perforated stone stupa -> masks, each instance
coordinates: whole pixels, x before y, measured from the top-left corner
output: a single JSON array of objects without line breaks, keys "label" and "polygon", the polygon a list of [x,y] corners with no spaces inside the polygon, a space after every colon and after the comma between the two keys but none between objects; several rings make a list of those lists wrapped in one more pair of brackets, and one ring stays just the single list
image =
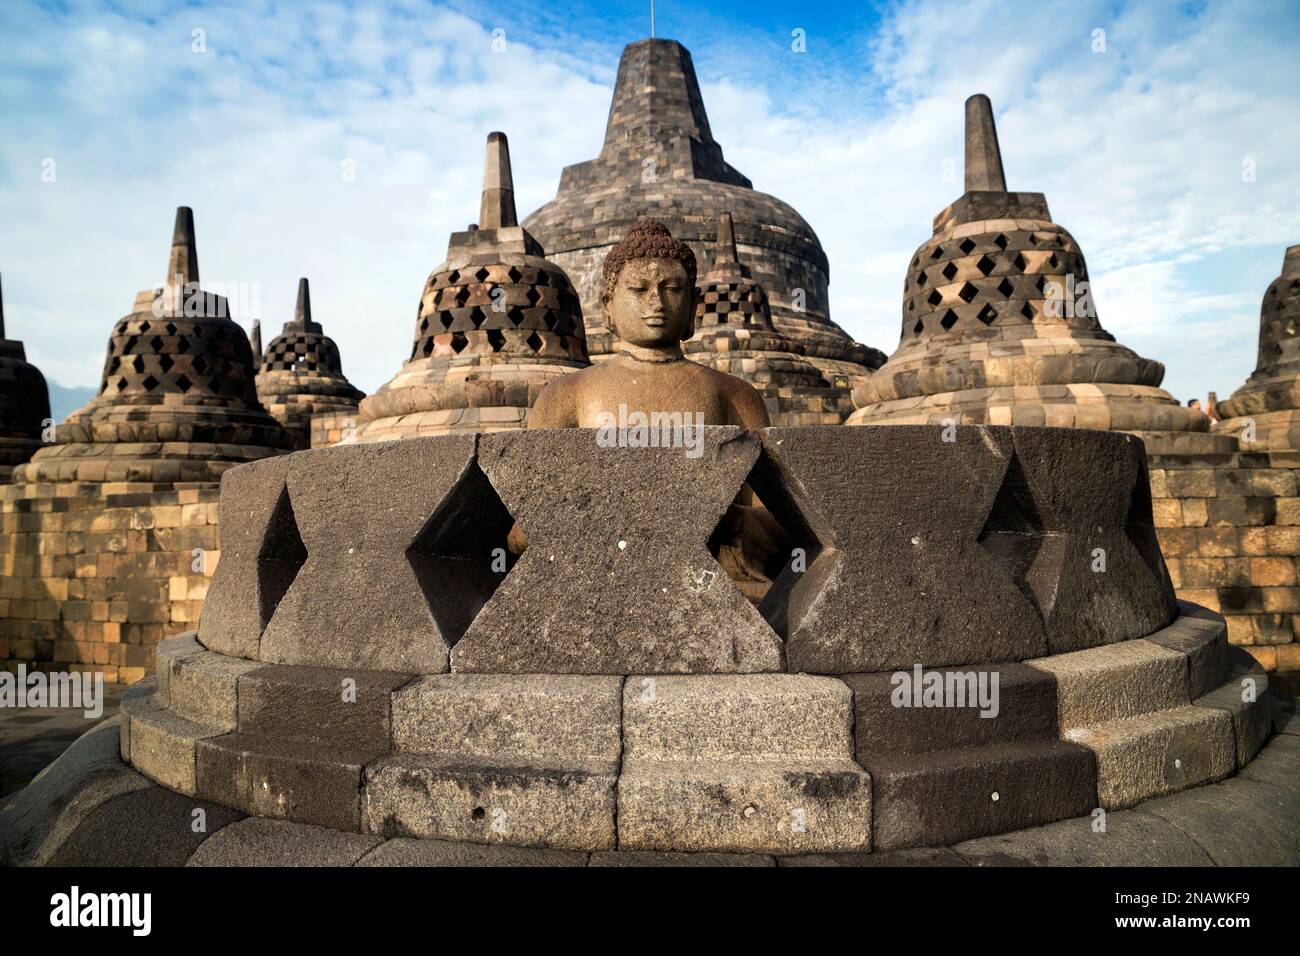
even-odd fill
[{"label": "perforated stone stupa", "polygon": [[8,610],[0,622],[0,660],[59,667],[95,665],[110,681],[142,678],[152,659],[153,644],[195,622],[216,560],[218,479],[232,466],[283,453],[290,444],[284,429],[259,405],[254,384],[255,368],[247,336],[229,316],[225,298],[201,289],[192,212],[182,207],[177,213],[165,285],[140,291],[131,312],[113,326],[99,394],[56,428],[57,443],[43,447],[14,471],[12,484],[0,488],[0,513],[4,518],[4,584]]},{"label": "perforated stone stupa", "polygon": [[724,160],[722,148],[713,138],[689,51],[674,40],[647,39],[626,46],[621,57],[602,150],[598,158],[564,168],[556,198],[528,216],[524,224],[575,281],[587,320],[589,348],[595,361],[613,351],[613,336],[602,324],[599,303],[602,259],[641,215],[663,221],[674,236],[691,244],[700,262],[709,262],[716,222],[725,211],[734,217],[735,237],[756,281],[767,290],[774,325],[841,389],[849,388],[883,362],[884,354],[852,341],[830,318],[827,294],[829,278],[828,261],[812,228],[793,208],[775,197],[753,190],[751,181]]},{"label": "perforated stone stupa", "polygon": [[1120,344],[1101,326],[1086,292],[1089,276],[1082,251],[1070,233],[1052,221],[1044,194],[1007,191],[991,104],[986,96],[976,94],[966,101],[965,193],[934,218],[934,235],[916,251],[905,282],[900,345],[886,364],[854,391],[855,410],[848,424],[943,422],[1062,426],[1127,431],[1143,437],[1150,452],[1207,453],[1232,451],[1231,440],[1208,434],[1209,420],[1202,412],[1184,407],[1159,386],[1165,372],[1162,363],[1142,357]]},{"label": "perforated stone stupa", "polygon": [[762,393],[771,421],[785,425],[838,424],[852,406],[846,390],[830,387],[822,371],[800,355],[790,337],[774,328],[767,291],[754,280],[752,270],[738,257],[731,214],[723,213],[718,222],[715,258],[711,269],[700,278],[695,334],[682,349],[693,360],[748,381]]},{"label": "perforated stone stupa", "polygon": [[505,430],[525,427],[528,411],[540,391],[553,378],[589,365],[581,304],[563,268],[547,259],[544,249],[517,220],[507,138],[496,131],[488,136],[485,176],[478,225],[452,235],[446,261],[433,270],[425,284],[410,358],[393,379],[362,401],[357,441],[379,441],[408,436]]},{"label": "perforated stone stupa", "polygon": [[42,432],[50,415],[47,385],[41,372],[27,361],[23,342],[6,336],[3,297],[0,289],[0,483],[8,482],[15,466],[25,463],[41,445]]},{"label": "perforated stone stupa", "polygon": [[1256,369],[1244,385],[1217,406],[1222,419],[1215,430],[1240,438],[1244,450],[1269,451],[1300,451],[1300,244],[1286,249],[1281,273],[1268,287],[1261,306],[1258,358]]},{"label": "perforated stone stupa", "polygon": [[339,350],[335,342],[324,334],[321,324],[312,320],[309,284],[307,278],[300,278],[294,317],[270,343],[260,359],[260,370],[256,378],[257,391],[262,404],[285,428],[293,440],[295,449],[311,446],[312,419],[316,415],[337,415],[355,412],[364,393],[350,384],[343,374]]}]

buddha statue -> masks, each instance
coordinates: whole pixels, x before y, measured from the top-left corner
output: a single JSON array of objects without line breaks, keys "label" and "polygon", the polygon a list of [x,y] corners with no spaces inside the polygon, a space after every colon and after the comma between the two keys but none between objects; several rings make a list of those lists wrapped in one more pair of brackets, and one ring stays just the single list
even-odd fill
[{"label": "buddha statue", "polygon": [[696,258],[689,245],[673,238],[665,225],[652,219],[641,218],[608,254],[603,265],[604,288],[601,299],[606,323],[618,338],[614,358],[550,382],[540,393],[529,417],[529,428],[602,427],[610,422],[680,413],[686,421],[702,425],[738,425],[751,430],[769,426],[769,416],[759,393],[747,382],[686,359],[681,343],[693,335],[696,300]]},{"label": "buddha statue", "polygon": [[[603,264],[604,289],[601,298],[606,324],[618,338],[613,358],[551,381],[540,393],[528,419],[528,428],[602,428],[672,418],[689,426],[732,425],[758,430],[771,424],[761,394],[749,382],[686,359],[681,343],[693,336],[697,297],[695,253],[658,221],[641,217],[609,254]],[[788,537],[746,487],[714,535],[718,560],[756,604],[771,582],[773,557],[787,553]],[[510,532],[509,549],[521,555],[528,543],[518,524]]]}]

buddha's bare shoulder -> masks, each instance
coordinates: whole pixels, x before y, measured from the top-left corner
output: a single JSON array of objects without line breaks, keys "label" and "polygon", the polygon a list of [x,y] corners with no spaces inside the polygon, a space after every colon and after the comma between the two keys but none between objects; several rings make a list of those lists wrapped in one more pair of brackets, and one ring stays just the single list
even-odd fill
[{"label": "buddha's bare shoulder", "polygon": [[718,392],[726,397],[727,403],[735,417],[735,423],[748,428],[767,427],[770,423],[768,414],[760,393],[748,382],[740,378],[706,366],[700,366]]}]

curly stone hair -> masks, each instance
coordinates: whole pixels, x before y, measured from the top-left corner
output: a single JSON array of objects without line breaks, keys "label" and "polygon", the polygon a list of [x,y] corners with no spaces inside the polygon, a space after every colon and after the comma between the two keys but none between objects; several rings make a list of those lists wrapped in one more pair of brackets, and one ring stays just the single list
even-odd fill
[{"label": "curly stone hair", "polygon": [[688,244],[674,238],[664,224],[654,219],[641,217],[627,232],[622,239],[606,256],[603,265],[604,296],[610,295],[625,264],[633,259],[674,259],[681,263],[686,270],[689,284],[693,287],[696,283],[697,269],[696,256]]}]

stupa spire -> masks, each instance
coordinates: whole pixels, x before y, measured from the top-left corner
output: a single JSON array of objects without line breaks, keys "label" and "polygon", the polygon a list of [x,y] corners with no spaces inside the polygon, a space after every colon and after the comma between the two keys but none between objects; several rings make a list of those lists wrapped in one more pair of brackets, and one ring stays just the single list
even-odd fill
[{"label": "stupa spire", "polygon": [[255,365],[260,365],[262,354],[262,344],[261,325],[260,320],[255,319],[252,324],[252,328],[250,334],[250,345],[252,350]]},{"label": "stupa spire", "polygon": [[518,222],[513,191],[512,175],[507,136],[501,132],[492,132],[488,134],[483,187],[478,227],[482,229],[494,229],[518,226]]},{"label": "stupa spire", "polygon": [[738,255],[736,245],[732,215],[729,211],[724,211],[720,214],[717,238],[717,248],[714,268],[725,265],[738,264]]},{"label": "stupa spire", "polygon": [[200,280],[193,215],[191,207],[177,207],[172,244],[165,284],[166,286],[197,284]]},{"label": "stupa spire", "polygon": [[709,144],[714,142],[690,53],[678,41],[650,38],[631,44],[624,49],[618,68],[613,99],[608,117],[605,145],[616,143],[633,130],[649,128],[664,133],[683,134]]},{"label": "stupa spire", "polygon": [[1007,191],[991,102],[985,94],[975,94],[965,101],[965,191]]}]

